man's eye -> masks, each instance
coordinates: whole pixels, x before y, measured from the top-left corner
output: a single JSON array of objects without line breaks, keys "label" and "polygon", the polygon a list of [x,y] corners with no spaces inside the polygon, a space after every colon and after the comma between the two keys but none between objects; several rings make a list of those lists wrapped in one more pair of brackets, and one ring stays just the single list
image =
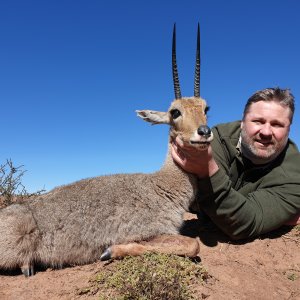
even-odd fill
[{"label": "man's eye", "polygon": [[271,125],[276,128],[280,128],[284,127],[284,125],[280,123],[275,123]]},{"label": "man's eye", "polygon": [[180,115],[181,117],[181,112],[177,109],[172,109],[170,112],[171,115],[173,119],[175,119],[179,117]]}]

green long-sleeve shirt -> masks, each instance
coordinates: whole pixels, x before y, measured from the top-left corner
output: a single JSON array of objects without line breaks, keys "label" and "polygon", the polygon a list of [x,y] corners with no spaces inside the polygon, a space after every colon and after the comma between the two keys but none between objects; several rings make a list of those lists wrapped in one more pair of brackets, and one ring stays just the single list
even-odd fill
[{"label": "green long-sleeve shirt", "polygon": [[272,162],[263,166],[255,166],[245,159],[243,159],[237,147],[240,135],[240,122],[233,122],[231,123],[221,124],[213,128],[214,139],[212,143],[213,154],[214,158],[219,166],[219,171],[208,179],[199,180],[199,186],[200,190],[195,209],[204,211],[211,219],[214,223],[232,238],[237,239],[245,238],[255,236],[278,228],[298,213],[300,213],[300,154],[295,144],[289,139],[286,149]]}]

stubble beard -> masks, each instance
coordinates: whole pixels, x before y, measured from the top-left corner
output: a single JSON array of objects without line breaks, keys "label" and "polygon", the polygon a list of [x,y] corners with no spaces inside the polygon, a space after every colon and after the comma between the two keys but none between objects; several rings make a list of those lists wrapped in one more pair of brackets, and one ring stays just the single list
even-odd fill
[{"label": "stubble beard", "polygon": [[265,164],[270,162],[276,158],[283,150],[285,147],[287,143],[288,137],[284,138],[280,143],[273,139],[269,141],[270,143],[269,147],[261,148],[257,147],[255,144],[256,137],[249,137],[249,136],[244,128],[242,128],[241,133],[241,143],[242,151],[243,155],[255,164]]}]

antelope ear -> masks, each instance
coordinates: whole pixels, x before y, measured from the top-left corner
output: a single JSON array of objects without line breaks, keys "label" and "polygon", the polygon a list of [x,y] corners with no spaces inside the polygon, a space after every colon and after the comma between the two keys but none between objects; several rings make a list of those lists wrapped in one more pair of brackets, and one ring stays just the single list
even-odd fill
[{"label": "antelope ear", "polygon": [[170,124],[170,121],[168,112],[163,112],[148,110],[136,110],[137,115],[145,121],[152,123],[153,125],[158,124]]}]

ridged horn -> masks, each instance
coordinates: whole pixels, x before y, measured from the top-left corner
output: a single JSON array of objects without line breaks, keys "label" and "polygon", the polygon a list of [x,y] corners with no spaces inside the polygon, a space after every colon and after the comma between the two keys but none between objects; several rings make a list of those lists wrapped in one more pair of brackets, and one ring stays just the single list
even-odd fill
[{"label": "ridged horn", "polygon": [[178,73],[176,58],[176,23],[174,23],[173,31],[172,48],[172,66],[173,80],[175,96],[175,99],[180,99],[182,98],[180,88]]},{"label": "ridged horn", "polygon": [[200,57],[200,26],[198,22],[197,38],[197,42],[196,59],[195,71],[194,86],[194,96],[196,97],[200,97],[200,62],[201,64]]}]

